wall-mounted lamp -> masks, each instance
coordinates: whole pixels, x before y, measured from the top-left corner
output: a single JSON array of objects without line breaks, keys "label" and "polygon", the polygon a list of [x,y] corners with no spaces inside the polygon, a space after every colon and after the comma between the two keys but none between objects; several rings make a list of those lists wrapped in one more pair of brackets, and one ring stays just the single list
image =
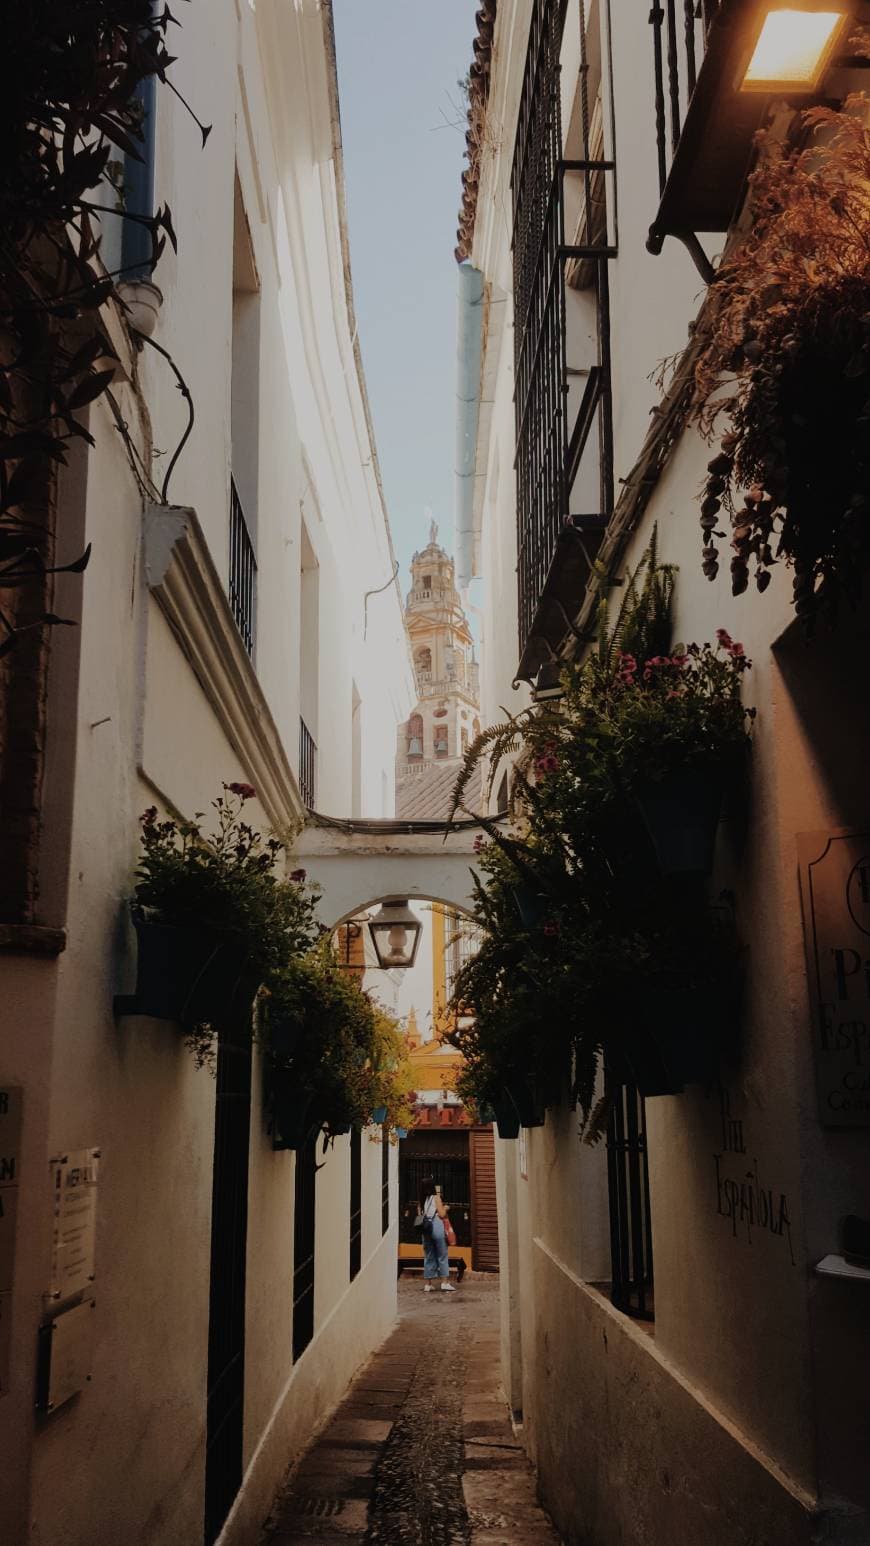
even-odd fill
[{"label": "wall-mounted lamp", "polygon": [[822,0],[821,4],[795,4],[763,8],[748,63],[738,81],[740,91],[771,93],[812,93],[817,89],[851,17],[851,8]]}]

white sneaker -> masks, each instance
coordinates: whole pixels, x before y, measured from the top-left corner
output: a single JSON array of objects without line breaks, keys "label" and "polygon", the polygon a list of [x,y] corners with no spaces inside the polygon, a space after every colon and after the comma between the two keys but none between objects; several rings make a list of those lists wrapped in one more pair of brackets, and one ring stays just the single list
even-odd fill
[{"label": "white sneaker", "polygon": [[454,1284],[448,1283],[441,1283],[441,1292],[453,1292],[457,1290]]},{"label": "white sneaker", "polygon": [[433,1291],[433,1285],[428,1282],[424,1284],[424,1292],[429,1293]]}]

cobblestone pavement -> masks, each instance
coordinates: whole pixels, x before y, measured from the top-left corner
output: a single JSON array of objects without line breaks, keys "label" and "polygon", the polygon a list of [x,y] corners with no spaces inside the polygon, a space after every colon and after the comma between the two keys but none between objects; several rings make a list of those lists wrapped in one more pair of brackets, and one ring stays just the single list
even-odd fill
[{"label": "cobblestone pavement", "polygon": [[335,1415],[286,1480],[260,1546],[479,1546],[559,1546],[556,1534],[536,1500],[535,1477],[510,1424],[499,1380],[498,1279],[470,1273],[454,1294],[424,1293],[419,1278],[403,1278],[399,1285],[399,1320],[396,1330],[362,1370]]}]

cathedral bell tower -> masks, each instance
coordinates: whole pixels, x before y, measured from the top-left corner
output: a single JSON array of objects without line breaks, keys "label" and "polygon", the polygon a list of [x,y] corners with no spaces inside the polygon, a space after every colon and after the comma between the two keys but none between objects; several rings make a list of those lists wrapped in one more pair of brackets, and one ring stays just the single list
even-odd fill
[{"label": "cathedral bell tower", "polygon": [[[416,709],[406,724],[399,727],[396,766],[396,812],[403,819],[445,819],[449,812],[452,792],[465,753],[480,729],[478,669],[471,632],[456,586],[454,561],[437,542],[438,528],[433,520],[428,545],[411,560],[412,581],[405,608],[405,619],[411,645],[417,689]],[[476,803],[480,779],[469,792],[470,803]]]}]

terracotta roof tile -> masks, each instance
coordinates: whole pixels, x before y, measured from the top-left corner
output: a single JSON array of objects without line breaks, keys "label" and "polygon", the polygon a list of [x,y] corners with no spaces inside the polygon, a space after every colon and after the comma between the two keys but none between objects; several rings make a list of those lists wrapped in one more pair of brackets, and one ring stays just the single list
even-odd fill
[{"label": "terracotta roof tile", "polygon": [[477,33],[473,46],[474,58],[469,70],[468,85],[468,128],[466,134],[466,156],[468,164],[462,175],[462,196],[455,254],[457,262],[463,262],[470,257],[475,222],[479,187],[481,150],[483,145],[482,124],[489,91],[493,38],[497,9],[497,0],[485,0],[476,14]]}]

